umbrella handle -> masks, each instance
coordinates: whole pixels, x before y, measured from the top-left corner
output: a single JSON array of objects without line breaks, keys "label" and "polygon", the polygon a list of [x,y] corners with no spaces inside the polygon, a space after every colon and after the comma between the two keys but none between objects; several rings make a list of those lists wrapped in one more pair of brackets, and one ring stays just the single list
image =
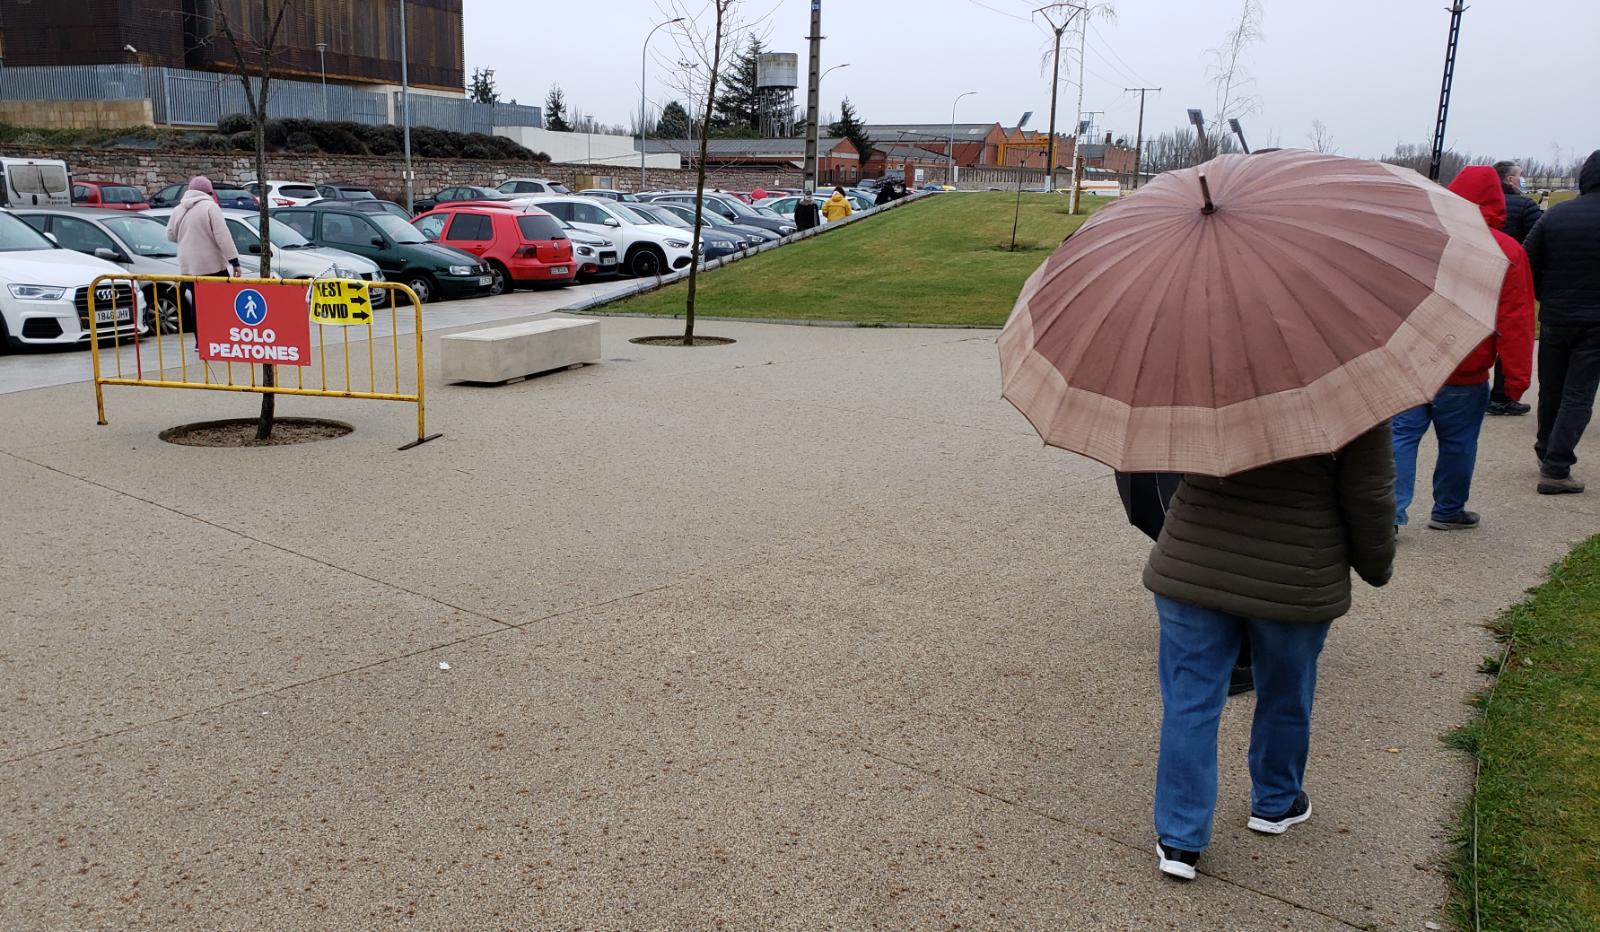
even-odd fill
[{"label": "umbrella handle", "polygon": [[1217,209],[1212,200],[1206,176],[1203,171],[1199,175],[1199,183],[1204,200],[1204,205],[1202,208],[1202,213],[1208,215],[1214,213]]}]

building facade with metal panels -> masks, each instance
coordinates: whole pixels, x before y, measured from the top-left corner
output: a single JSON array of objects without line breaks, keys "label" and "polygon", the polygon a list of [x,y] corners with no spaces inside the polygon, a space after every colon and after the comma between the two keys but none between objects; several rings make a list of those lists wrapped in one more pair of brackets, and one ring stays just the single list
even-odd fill
[{"label": "building facade with metal panels", "polygon": [[[3,44],[6,66],[36,66],[133,64],[206,71],[232,71],[238,67],[233,47],[222,35],[221,24],[227,21],[238,36],[264,40],[270,28],[258,0],[52,0],[47,2],[5,3]],[[275,44],[275,73],[283,77],[320,80],[324,73],[330,82],[360,85],[399,85],[401,52],[399,0],[301,0],[289,6]],[[410,79],[414,87],[464,93],[463,0],[406,0]],[[268,5],[276,14],[278,3]]]}]

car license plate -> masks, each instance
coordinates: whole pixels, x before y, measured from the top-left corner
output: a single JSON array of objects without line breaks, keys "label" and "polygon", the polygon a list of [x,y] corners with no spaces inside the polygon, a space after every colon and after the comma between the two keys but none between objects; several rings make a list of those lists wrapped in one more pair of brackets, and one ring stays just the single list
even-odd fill
[{"label": "car license plate", "polygon": [[478,277],[477,282],[479,286],[488,286],[492,284],[492,276],[486,275]]},{"label": "car license plate", "polygon": [[613,265],[617,264],[616,258],[608,256],[600,259],[599,262],[600,265]]},{"label": "car license plate", "polygon": [[130,319],[131,313],[129,308],[124,308],[101,310],[95,311],[95,323],[100,324],[105,324],[125,322]]},{"label": "car license plate", "polygon": [[553,275],[564,275],[569,274],[570,270],[568,266],[555,266],[550,269],[550,273]]}]

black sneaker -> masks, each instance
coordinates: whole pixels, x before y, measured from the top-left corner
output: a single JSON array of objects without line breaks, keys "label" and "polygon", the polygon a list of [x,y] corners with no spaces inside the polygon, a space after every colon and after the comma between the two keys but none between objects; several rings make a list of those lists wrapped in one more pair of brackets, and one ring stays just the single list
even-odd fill
[{"label": "black sneaker", "polygon": [[1253,811],[1247,824],[1248,829],[1259,833],[1275,835],[1283,834],[1290,827],[1308,820],[1311,814],[1312,808],[1307,795],[1302,791],[1288,810],[1279,816],[1269,816],[1260,814]]},{"label": "black sneaker", "polygon": [[1494,416],[1505,416],[1511,413],[1508,409],[1510,402],[1490,402],[1487,407],[1486,411],[1487,415]]},{"label": "black sneaker", "polygon": [[1186,851],[1174,848],[1169,848],[1158,842],[1158,869],[1165,875],[1181,880],[1188,881],[1196,878],[1195,866],[1200,856],[1198,852]]},{"label": "black sneaker", "polygon": [[1537,492],[1542,495],[1573,494],[1582,493],[1585,488],[1583,483],[1570,477],[1554,478],[1541,476],[1537,486]]},{"label": "black sneaker", "polygon": [[1254,690],[1253,671],[1252,666],[1234,666],[1231,673],[1228,691],[1228,696],[1234,696]]},{"label": "black sneaker", "polygon": [[1444,530],[1453,530],[1476,529],[1481,524],[1480,517],[1477,513],[1469,511],[1463,511],[1459,516],[1447,520],[1431,519],[1428,524],[1429,529]]},{"label": "black sneaker", "polygon": [[1532,409],[1530,405],[1522,402],[1508,401],[1503,406],[1503,415],[1514,416],[1524,416],[1531,412]]}]

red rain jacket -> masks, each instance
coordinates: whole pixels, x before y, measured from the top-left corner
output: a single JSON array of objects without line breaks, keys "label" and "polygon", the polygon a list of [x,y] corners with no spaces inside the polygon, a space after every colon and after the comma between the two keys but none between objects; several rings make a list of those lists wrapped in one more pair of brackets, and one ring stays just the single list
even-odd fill
[{"label": "red rain jacket", "polygon": [[1501,231],[1506,215],[1505,197],[1497,173],[1490,166],[1465,167],[1449,186],[1449,190],[1477,204],[1500,247],[1511,263],[1503,280],[1496,320],[1496,332],[1474,349],[1447,380],[1448,385],[1472,385],[1486,382],[1498,355],[1504,373],[1506,395],[1518,401],[1530,385],[1535,322],[1535,299],[1531,267],[1523,247],[1514,239]]}]

